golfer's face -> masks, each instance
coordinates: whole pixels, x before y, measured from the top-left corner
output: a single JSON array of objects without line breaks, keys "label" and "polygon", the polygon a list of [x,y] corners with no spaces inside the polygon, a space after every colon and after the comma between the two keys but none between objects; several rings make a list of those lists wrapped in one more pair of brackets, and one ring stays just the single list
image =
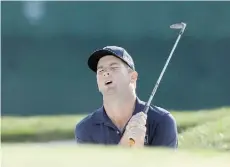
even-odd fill
[{"label": "golfer's face", "polygon": [[99,90],[102,94],[113,93],[123,90],[129,85],[129,75],[127,67],[125,65],[120,59],[113,56],[107,55],[109,56],[105,56],[99,60],[97,70],[97,81]]}]

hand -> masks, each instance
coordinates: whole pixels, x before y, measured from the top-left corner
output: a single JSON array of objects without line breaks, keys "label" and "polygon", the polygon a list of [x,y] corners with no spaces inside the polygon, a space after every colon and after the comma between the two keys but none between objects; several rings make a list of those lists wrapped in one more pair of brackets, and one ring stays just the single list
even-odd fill
[{"label": "hand", "polygon": [[146,133],[146,126],[147,115],[145,113],[141,112],[135,114],[130,120],[126,128],[124,135],[127,140],[127,144],[129,144],[129,139],[132,138],[135,142],[134,146],[140,147],[144,146],[144,142]]}]

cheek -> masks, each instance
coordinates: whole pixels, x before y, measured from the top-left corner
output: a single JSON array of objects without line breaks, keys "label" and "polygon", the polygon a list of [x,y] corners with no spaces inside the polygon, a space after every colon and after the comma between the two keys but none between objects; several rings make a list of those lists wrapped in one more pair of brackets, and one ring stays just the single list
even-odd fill
[{"label": "cheek", "polygon": [[98,86],[100,86],[105,82],[103,81],[101,76],[97,76],[97,82]]},{"label": "cheek", "polygon": [[124,84],[128,84],[132,81],[131,80],[129,75],[120,74],[122,75],[117,76],[117,79],[116,77],[117,82]]},{"label": "cheek", "polygon": [[96,78],[98,86],[100,83],[100,77],[98,76]]}]

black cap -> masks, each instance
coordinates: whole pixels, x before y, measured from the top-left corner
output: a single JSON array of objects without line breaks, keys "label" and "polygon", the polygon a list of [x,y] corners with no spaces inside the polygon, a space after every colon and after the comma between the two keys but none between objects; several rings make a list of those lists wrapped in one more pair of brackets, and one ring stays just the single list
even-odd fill
[{"label": "black cap", "polygon": [[132,69],[135,70],[134,62],[132,58],[124,48],[116,46],[107,46],[103,48],[95,51],[95,52],[92,53],[88,60],[88,65],[91,70],[95,72],[97,71],[97,66],[99,59],[107,55],[112,55],[120,59],[125,63]]}]

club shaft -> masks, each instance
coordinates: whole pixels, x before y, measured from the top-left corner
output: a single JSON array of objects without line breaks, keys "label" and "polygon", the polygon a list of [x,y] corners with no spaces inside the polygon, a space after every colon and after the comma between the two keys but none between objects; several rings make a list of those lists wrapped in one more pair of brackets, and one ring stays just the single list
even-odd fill
[{"label": "club shaft", "polygon": [[[143,112],[147,114],[151,103],[154,96],[160,83],[163,76],[166,70],[168,65],[175,50],[182,35],[186,27],[186,23],[184,26],[179,33],[179,34],[170,53],[170,54],[163,68],[157,81],[149,98],[146,104],[145,105]],[[135,144],[135,140],[131,138],[130,137],[129,142],[130,146],[133,146]]]},{"label": "club shaft", "polygon": [[144,112],[147,114],[148,111],[153,98],[157,90],[163,76],[166,70],[169,63],[174,52],[181,37],[182,33],[179,33],[179,34],[175,43],[174,44],[174,45],[166,62],[163,68],[157,81],[149,98],[147,102],[143,111]]}]

